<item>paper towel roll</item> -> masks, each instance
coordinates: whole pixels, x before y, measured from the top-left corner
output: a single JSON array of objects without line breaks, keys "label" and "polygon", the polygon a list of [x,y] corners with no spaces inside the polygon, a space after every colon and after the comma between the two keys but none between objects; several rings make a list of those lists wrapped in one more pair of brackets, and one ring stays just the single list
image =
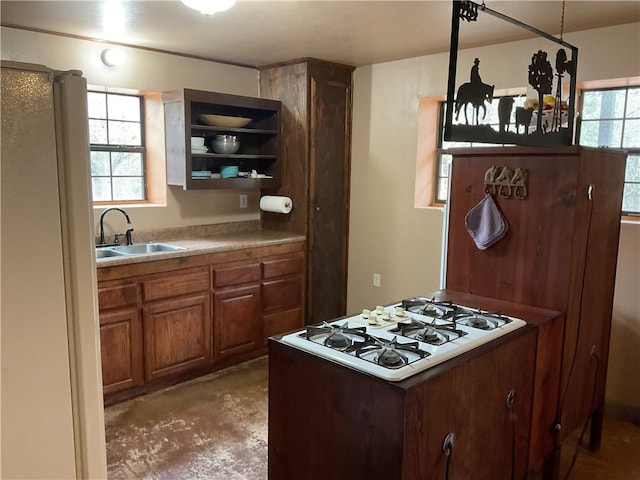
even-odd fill
[{"label": "paper towel roll", "polygon": [[263,196],[260,200],[260,209],[266,212],[270,212],[286,214],[290,213],[292,208],[292,201],[289,197],[281,196]]}]

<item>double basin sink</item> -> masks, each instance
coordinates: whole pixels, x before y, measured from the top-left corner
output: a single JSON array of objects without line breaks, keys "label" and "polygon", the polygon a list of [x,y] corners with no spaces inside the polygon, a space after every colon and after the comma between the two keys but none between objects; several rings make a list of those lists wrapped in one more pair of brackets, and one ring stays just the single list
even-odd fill
[{"label": "double basin sink", "polygon": [[127,256],[139,255],[164,252],[171,252],[186,249],[183,247],[166,243],[156,242],[152,242],[150,243],[144,243],[128,245],[107,246],[96,248],[96,259]]}]

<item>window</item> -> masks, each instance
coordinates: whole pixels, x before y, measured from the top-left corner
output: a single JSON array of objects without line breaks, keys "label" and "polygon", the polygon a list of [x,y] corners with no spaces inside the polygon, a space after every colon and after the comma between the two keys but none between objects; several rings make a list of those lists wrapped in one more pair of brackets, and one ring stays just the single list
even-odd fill
[{"label": "window", "polygon": [[582,90],[582,100],[579,135],[579,143],[584,146],[599,147],[621,148],[628,151],[622,209],[623,214],[640,215],[640,86],[630,87],[586,90]]},{"label": "window", "polygon": [[145,163],[143,98],[139,96],[91,91],[88,91],[89,132],[90,144],[90,167],[94,202],[119,202],[142,201],[147,199],[145,176]]},{"label": "window", "polygon": [[[436,152],[435,163],[435,173],[434,203],[445,203],[448,195],[449,175],[452,157],[447,151],[452,148],[471,147],[496,146],[495,144],[464,142],[453,142],[445,141],[443,137],[444,133],[445,112],[446,102],[439,102],[438,129],[439,135]],[[486,116],[483,121],[498,130],[499,128],[499,122],[498,109],[499,97],[494,97],[493,101],[486,106]],[[515,96],[509,126],[509,131],[515,131],[515,107],[523,106],[526,99],[524,95]],[[464,113],[461,112],[458,121],[454,115],[453,122],[455,124],[464,122]]]}]

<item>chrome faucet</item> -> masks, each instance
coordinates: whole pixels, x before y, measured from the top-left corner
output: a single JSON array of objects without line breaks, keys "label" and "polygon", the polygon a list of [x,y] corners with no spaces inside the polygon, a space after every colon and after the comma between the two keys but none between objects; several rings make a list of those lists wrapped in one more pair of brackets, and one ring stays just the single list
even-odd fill
[{"label": "chrome faucet", "polygon": [[[104,210],[100,217],[99,226],[100,224],[100,234],[99,245],[105,245],[105,239],[103,223],[104,216],[110,211],[115,210],[119,211],[126,217],[127,224],[132,224],[128,215],[123,209],[112,207],[113,208],[108,208]],[[125,236],[127,245],[132,245],[132,234],[133,228],[129,228],[126,232]],[[116,234],[116,240],[118,235]]]}]

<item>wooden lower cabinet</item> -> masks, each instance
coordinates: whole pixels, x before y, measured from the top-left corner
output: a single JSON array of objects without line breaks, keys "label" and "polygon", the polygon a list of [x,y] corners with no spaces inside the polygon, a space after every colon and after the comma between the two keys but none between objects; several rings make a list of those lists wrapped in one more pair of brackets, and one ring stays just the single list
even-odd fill
[{"label": "wooden lower cabinet", "polygon": [[218,360],[256,349],[259,344],[261,333],[260,285],[249,285],[238,287],[230,287],[214,292],[214,309],[213,314],[215,355]]},{"label": "wooden lower cabinet", "polygon": [[113,393],[144,384],[143,352],[142,343],[142,323],[138,309],[134,306],[116,309],[100,313],[100,332],[103,388],[104,394]]},{"label": "wooden lower cabinet", "polygon": [[98,287],[102,373],[103,390],[105,394],[111,394],[144,384],[144,370],[142,336],[142,321],[138,307],[140,300],[140,288],[136,281],[124,281],[104,282]]},{"label": "wooden lower cabinet", "polygon": [[210,364],[212,359],[210,308],[209,292],[156,302],[145,307],[143,315],[144,323],[145,371],[146,381],[152,381],[167,376],[173,375]]},{"label": "wooden lower cabinet", "polygon": [[302,328],[304,312],[304,242],[273,246],[117,266],[98,270],[104,403],[110,404],[265,354],[267,337]]}]

